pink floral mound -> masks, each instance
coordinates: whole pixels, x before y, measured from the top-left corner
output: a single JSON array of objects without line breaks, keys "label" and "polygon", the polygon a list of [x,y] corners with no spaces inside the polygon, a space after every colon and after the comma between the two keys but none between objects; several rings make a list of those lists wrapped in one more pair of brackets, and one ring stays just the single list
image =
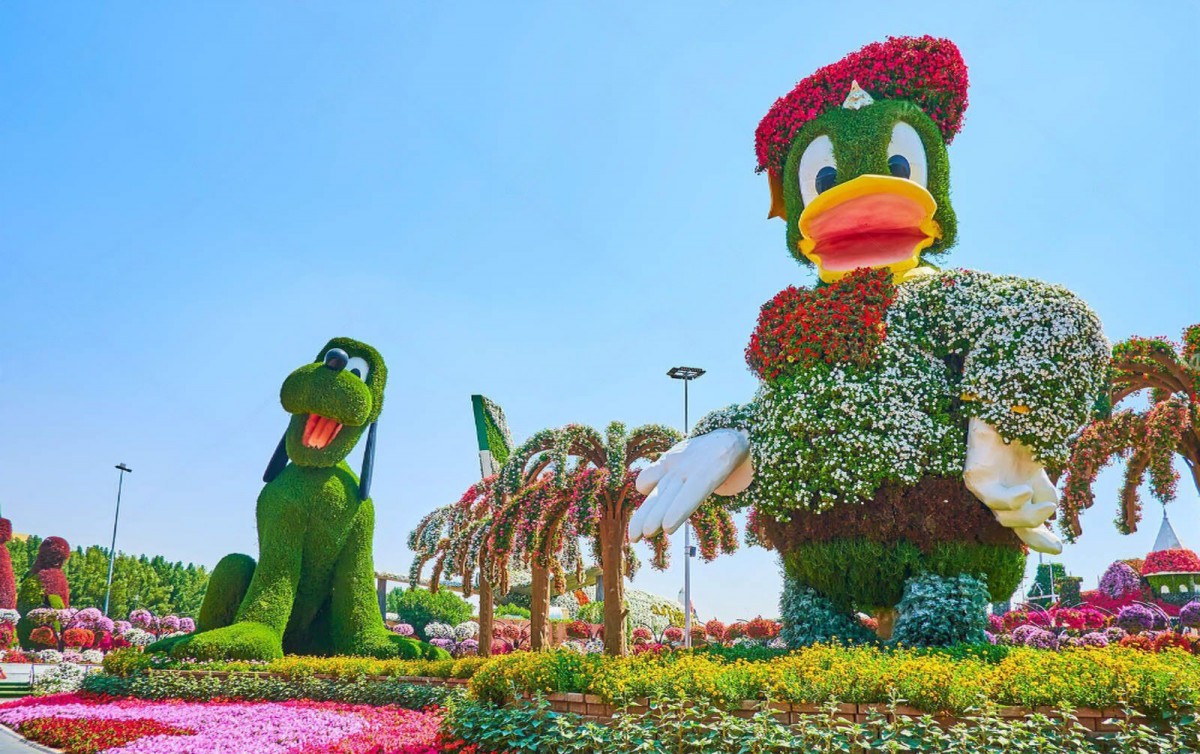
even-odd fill
[{"label": "pink floral mound", "polygon": [[756,149],[759,171],[768,170],[777,175],[781,174],[791,141],[802,126],[832,108],[842,106],[854,81],[875,98],[910,100],[922,109],[938,126],[947,145],[960,130],[967,103],[967,68],[956,45],[948,39],[923,36],[919,37],[891,37],[885,42],[871,44],[833,64],[825,66],[799,82],[791,92],[777,100],[756,130]]},{"label": "pink floral mound", "polygon": [[1200,573],[1200,558],[1190,549],[1170,549],[1150,553],[1146,558],[1142,570],[1142,575],[1152,575],[1158,573],[1178,572],[1187,573]]},{"label": "pink floral mound", "polygon": [[108,700],[65,694],[23,700],[0,706],[0,723],[13,728],[28,720],[48,717],[85,720],[150,720],[172,728],[194,730],[195,735],[152,735],[105,751],[126,754],[335,754],[436,754],[434,742],[441,716],[435,712],[419,712],[393,707],[377,707],[326,702],[223,702],[201,703],[176,701]]}]

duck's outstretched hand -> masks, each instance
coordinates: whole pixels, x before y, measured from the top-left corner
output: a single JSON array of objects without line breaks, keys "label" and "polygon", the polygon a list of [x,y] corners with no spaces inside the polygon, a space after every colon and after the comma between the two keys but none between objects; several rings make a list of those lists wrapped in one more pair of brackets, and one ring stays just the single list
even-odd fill
[{"label": "duck's outstretched hand", "polygon": [[963,476],[964,483],[976,497],[991,509],[999,523],[1011,530],[1034,551],[1050,554],[1060,554],[1063,542],[1044,524],[1057,510],[1058,495],[1043,466],[1034,459],[1030,450],[1018,441],[1007,443],[995,429],[978,418],[971,418],[968,433],[967,450]]},{"label": "duck's outstretched hand", "polygon": [[748,433],[731,429],[720,429],[704,435],[682,441],[664,453],[652,464],[640,472],[636,484],[638,491],[648,496],[629,521],[629,538],[635,542],[644,537],[651,537],[662,531],[675,532],[711,494],[732,495],[746,488],[753,478]]}]

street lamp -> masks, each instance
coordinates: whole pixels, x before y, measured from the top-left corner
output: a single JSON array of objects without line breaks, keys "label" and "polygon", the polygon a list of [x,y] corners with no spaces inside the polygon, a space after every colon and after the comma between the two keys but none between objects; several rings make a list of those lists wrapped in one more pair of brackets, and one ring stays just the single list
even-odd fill
[{"label": "street lamp", "polygon": [[[694,554],[694,550],[690,542],[690,522],[685,521],[684,530],[685,579],[684,590],[685,633],[684,638],[684,646],[689,649],[692,644],[691,628],[692,620],[690,570],[690,561]],[[689,397],[688,388],[690,381],[696,379],[705,374],[705,370],[697,367],[677,366],[668,370],[667,374],[670,378],[684,381],[684,432],[685,438],[689,431]]]},{"label": "street lamp", "polygon": [[124,475],[133,471],[125,463],[120,463],[114,467],[119,470],[119,478],[118,491],[112,541],[110,549],[110,561],[108,571],[105,602],[104,615],[108,617],[115,558],[115,546],[119,516],[119,512]]}]

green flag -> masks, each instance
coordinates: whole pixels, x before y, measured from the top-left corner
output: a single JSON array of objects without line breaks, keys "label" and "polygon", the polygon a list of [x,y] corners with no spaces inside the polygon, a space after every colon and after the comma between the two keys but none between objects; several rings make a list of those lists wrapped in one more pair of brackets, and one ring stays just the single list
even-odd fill
[{"label": "green flag", "polygon": [[502,410],[499,405],[482,395],[472,395],[472,402],[479,449],[481,472],[482,476],[486,477],[497,473],[506,460],[513,447],[513,442]]}]

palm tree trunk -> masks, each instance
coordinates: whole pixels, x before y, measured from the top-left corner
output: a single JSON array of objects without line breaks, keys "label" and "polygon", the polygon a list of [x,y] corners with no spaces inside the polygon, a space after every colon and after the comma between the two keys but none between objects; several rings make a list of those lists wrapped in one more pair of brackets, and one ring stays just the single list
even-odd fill
[{"label": "palm tree trunk", "polygon": [[494,621],[494,594],[492,586],[485,576],[480,571],[479,580],[479,626],[478,655],[485,657],[490,656]]},{"label": "palm tree trunk", "polygon": [[624,545],[626,524],[625,517],[606,512],[599,523],[599,533],[601,553],[601,566],[603,574],[604,624],[604,642],[606,655],[614,656],[626,655],[626,619],[624,578],[626,570]]},{"label": "palm tree trunk", "polygon": [[532,590],[530,647],[532,651],[538,651],[549,648],[549,630],[548,615],[550,604],[550,568],[533,563],[532,570]]}]

